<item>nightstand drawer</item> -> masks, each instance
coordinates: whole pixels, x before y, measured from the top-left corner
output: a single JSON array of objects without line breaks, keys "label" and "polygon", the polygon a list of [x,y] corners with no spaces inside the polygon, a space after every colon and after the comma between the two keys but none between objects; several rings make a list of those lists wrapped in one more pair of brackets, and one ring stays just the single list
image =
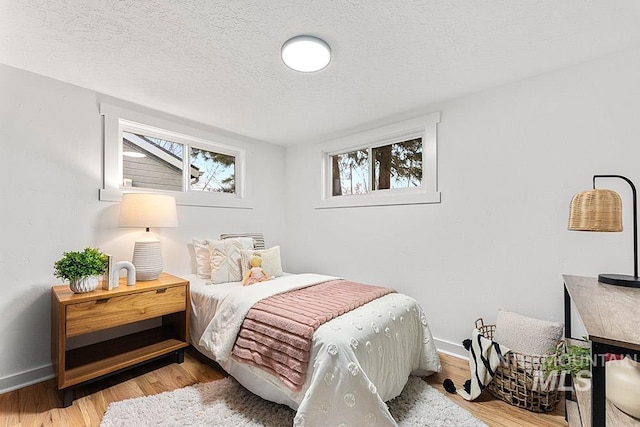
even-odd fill
[{"label": "nightstand drawer", "polygon": [[186,286],[171,287],[85,302],[66,306],[66,336],[71,337],[126,324],[186,310]]}]

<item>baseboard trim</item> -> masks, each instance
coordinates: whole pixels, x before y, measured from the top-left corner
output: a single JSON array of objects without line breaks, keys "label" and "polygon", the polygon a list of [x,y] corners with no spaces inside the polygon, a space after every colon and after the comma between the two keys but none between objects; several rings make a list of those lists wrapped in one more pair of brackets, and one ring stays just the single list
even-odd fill
[{"label": "baseboard trim", "polygon": [[49,364],[40,367],[25,371],[12,375],[6,377],[0,378],[0,394],[2,394],[35,384],[48,380],[55,377],[53,365]]},{"label": "baseboard trim", "polygon": [[461,359],[468,360],[468,351],[461,344],[457,344],[449,341],[436,338],[434,338],[434,342],[439,352],[453,356]]}]

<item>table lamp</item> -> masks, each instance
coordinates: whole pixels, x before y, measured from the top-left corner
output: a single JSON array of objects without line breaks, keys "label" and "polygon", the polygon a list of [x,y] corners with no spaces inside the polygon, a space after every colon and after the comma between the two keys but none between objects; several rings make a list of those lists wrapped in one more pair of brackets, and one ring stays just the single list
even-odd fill
[{"label": "table lamp", "polygon": [[119,226],[125,228],[146,228],[145,236],[135,242],[132,262],[136,270],[136,280],[145,281],[157,279],[163,269],[160,241],[148,230],[152,228],[177,227],[177,214],[175,198],[171,196],[146,193],[124,193],[122,199]]},{"label": "table lamp", "polygon": [[596,189],[596,178],[618,178],[627,182],[632,189],[633,219],[634,274],[633,276],[617,274],[601,274],[597,277],[599,282],[607,284],[630,287],[640,287],[640,280],[638,276],[638,254],[637,231],[637,199],[635,185],[627,178],[620,175],[593,175],[593,189],[581,192],[575,195],[571,202],[568,230],[606,232],[622,232],[622,204],[620,196],[614,191],[605,189]]}]

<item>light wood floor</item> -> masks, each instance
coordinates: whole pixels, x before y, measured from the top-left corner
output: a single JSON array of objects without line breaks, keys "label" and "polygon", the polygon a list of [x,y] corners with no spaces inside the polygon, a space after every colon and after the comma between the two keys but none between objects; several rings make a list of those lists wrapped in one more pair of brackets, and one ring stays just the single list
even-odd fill
[{"label": "light wood floor", "polygon": [[[201,361],[195,352],[187,352],[183,365],[169,364],[165,361],[155,362],[125,373],[91,384],[76,389],[74,402],[70,407],[62,409],[60,397],[55,385],[55,381],[51,380],[0,395],[0,426],[63,426],[67,427],[98,426],[109,403],[135,397],[150,395],[172,390],[201,382],[206,382],[222,378],[226,375],[220,368]],[[445,378],[451,378],[457,386],[461,386],[469,377],[468,362],[446,355],[440,355],[444,372],[428,377],[428,382],[452,400],[492,427],[512,426],[539,427],[566,426],[562,401],[557,410],[551,414],[537,414],[513,407],[499,400],[484,396],[473,402],[467,402],[458,395],[444,392],[442,383]]]},{"label": "light wood floor", "polygon": [[477,399],[471,402],[467,401],[457,394],[446,393],[442,384],[446,378],[450,378],[458,388],[463,387],[464,382],[470,378],[468,361],[440,353],[442,371],[427,378],[427,382],[460,406],[466,409],[473,415],[491,427],[548,427],[567,426],[564,411],[564,401],[559,402],[554,412],[543,414],[536,413],[512,406],[496,398],[485,392]]}]

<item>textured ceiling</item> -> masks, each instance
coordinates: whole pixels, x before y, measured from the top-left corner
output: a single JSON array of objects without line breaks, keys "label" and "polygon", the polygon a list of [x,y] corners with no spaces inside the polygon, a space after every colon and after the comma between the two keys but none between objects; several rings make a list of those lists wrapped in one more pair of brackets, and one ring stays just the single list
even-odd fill
[{"label": "textured ceiling", "polygon": [[[432,103],[514,81],[640,45],[640,0],[494,0],[490,1],[446,0],[288,0],[253,1],[237,0],[0,0],[0,62],[250,137],[284,145],[320,140],[367,124],[422,112]],[[323,38],[333,47],[333,61],[324,71],[311,74],[295,73],[282,64],[279,55],[282,43],[296,34],[311,34]]]}]

